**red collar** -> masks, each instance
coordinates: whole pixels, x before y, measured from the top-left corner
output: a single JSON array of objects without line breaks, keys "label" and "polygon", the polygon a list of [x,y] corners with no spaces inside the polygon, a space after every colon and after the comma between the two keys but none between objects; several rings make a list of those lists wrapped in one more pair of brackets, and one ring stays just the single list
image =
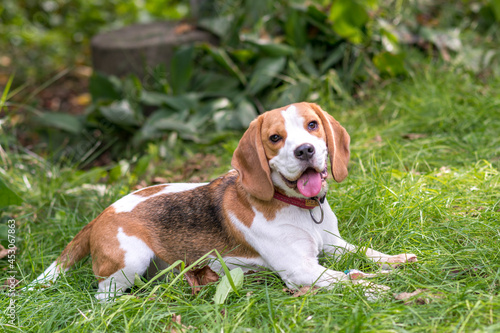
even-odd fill
[{"label": "red collar", "polygon": [[320,201],[323,202],[324,198],[319,199],[317,198],[311,198],[307,199],[291,197],[287,196],[275,189],[274,194],[274,198],[283,202],[296,206],[300,208],[311,210],[316,207],[320,206]]}]

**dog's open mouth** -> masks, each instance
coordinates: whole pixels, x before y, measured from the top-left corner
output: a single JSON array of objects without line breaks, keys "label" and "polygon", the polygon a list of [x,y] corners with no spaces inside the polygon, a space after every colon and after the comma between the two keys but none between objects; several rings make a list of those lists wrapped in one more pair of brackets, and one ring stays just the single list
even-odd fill
[{"label": "dog's open mouth", "polygon": [[295,189],[304,196],[309,198],[317,196],[321,191],[324,182],[328,175],[326,166],[322,172],[318,172],[312,168],[307,168],[298,179],[293,181],[286,178],[282,175],[281,176],[284,181],[289,188]]}]

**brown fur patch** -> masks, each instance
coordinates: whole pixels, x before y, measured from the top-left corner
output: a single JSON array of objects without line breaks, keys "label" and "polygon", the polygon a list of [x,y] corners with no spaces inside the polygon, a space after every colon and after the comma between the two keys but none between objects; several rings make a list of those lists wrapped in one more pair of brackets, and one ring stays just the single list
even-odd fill
[{"label": "brown fur patch", "polygon": [[[262,123],[261,134],[261,138],[262,142],[266,155],[268,161],[270,160],[278,154],[280,149],[284,146],[286,139],[288,135],[285,128],[284,119],[281,112],[285,108],[280,108],[265,113],[262,117],[264,118]],[[279,135],[282,139],[276,143],[271,141],[270,138],[273,135]]]},{"label": "brown fur patch", "polygon": [[91,231],[90,240],[91,252],[93,269],[94,273],[100,280],[109,276],[125,267],[124,257],[125,251],[120,248],[120,244],[117,237],[120,226],[124,233],[129,236],[134,236],[145,242],[147,246],[152,249],[151,240],[151,234],[147,232],[146,228],[141,220],[133,218],[130,213],[115,213],[113,207],[108,207],[98,218],[96,227]]},{"label": "brown fur patch", "polygon": [[[224,194],[223,201],[223,207],[229,212],[233,213],[239,221],[241,221],[246,227],[250,228],[255,217],[255,214],[249,202],[249,195],[244,191],[238,181],[235,186],[229,187]],[[230,217],[226,214],[227,218]]]},{"label": "brown fur patch", "polygon": [[117,237],[118,227],[122,224],[115,220],[119,214],[115,214],[113,207],[108,207],[96,220],[96,226],[92,231],[90,237],[90,245],[93,271],[99,281],[111,275],[117,271],[125,267],[124,258],[124,251],[120,247]]},{"label": "brown fur patch", "polygon": [[138,195],[144,197],[148,197],[153,195],[161,191],[169,185],[156,185],[154,186],[150,186],[139,190],[133,193],[136,195]]},{"label": "brown fur patch", "polygon": [[349,147],[350,143],[350,137],[346,130],[341,126],[339,122],[330,115],[321,109],[318,105],[311,103],[310,106],[322,120],[322,123],[325,130],[325,134],[332,172],[334,179],[338,182],[340,182],[346,178],[348,174],[348,164],[350,156],[350,151]]},{"label": "brown fur patch", "polygon": [[255,217],[255,214],[249,202],[250,195],[246,193],[240,183],[236,181],[235,186],[228,187],[228,188],[224,194],[223,201],[223,206],[225,213],[225,219],[224,223],[232,238],[234,238],[234,242],[239,245],[230,252],[229,255],[239,257],[237,256],[246,257],[258,257],[259,255],[248,243],[244,237],[243,233],[236,227],[230,219],[229,214],[230,213],[234,214],[238,220],[242,222],[246,227],[250,228]]},{"label": "brown fur patch", "polygon": [[241,139],[238,146],[234,152],[231,164],[237,170],[240,175],[239,181],[245,190],[251,195],[264,200],[271,200],[274,192],[274,187],[272,183],[268,161],[262,140],[262,123],[267,117],[261,114],[257,119],[253,120]]},{"label": "brown fur patch", "polygon": [[63,269],[68,268],[72,266],[77,262],[82,259],[89,254],[90,250],[90,245],[89,240],[92,229],[98,219],[102,214],[85,226],[73,239],[65,248],[61,254],[57,259],[58,264],[61,264]]},{"label": "brown fur patch", "polygon": [[260,212],[261,212],[268,221],[273,221],[276,217],[277,212],[286,207],[290,205],[286,203],[273,198],[271,201],[263,201],[255,198],[251,198],[250,200],[253,206]]},{"label": "brown fur patch", "polygon": [[275,220],[277,212],[288,205],[281,201],[274,199],[270,201],[263,201],[249,195],[244,190],[240,183],[238,181],[235,187],[229,188],[224,195],[223,204],[227,211],[233,213],[246,227],[250,228],[255,217],[254,207],[260,212],[261,212],[268,221]]},{"label": "brown fur patch", "polygon": [[[225,212],[226,202],[233,208],[239,198],[233,198],[239,194],[233,190],[237,185],[237,172],[230,172],[207,185],[179,193],[171,193],[155,196],[137,205],[133,212],[116,215],[127,215],[127,219],[134,219],[141,222],[143,231],[149,236],[138,236],[152,249],[156,256],[168,263],[172,263],[178,260],[182,260],[190,264],[215,248],[223,255],[246,257],[258,257],[256,251],[245,241],[244,237],[229,220]],[[252,208],[243,204],[241,208],[247,211]],[[245,218],[248,223],[252,222]]]},{"label": "brown fur patch", "polygon": [[[321,119],[313,109],[310,103],[297,103],[296,106],[298,113],[304,120],[304,129],[309,132],[309,133],[322,139],[326,142],[326,137],[323,123]],[[317,121],[318,127],[316,130],[312,130],[308,129],[308,124],[313,121]]]}]

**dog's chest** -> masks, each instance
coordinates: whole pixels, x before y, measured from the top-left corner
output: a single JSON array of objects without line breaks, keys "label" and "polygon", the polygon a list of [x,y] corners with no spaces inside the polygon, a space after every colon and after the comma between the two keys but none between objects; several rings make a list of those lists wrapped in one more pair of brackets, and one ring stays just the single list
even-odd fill
[{"label": "dog's chest", "polygon": [[234,216],[230,216],[232,222],[242,233],[249,244],[257,250],[262,256],[262,251],[269,251],[278,253],[287,248],[301,248],[309,255],[316,257],[323,250],[324,242],[322,226],[314,223],[310,215],[310,211],[293,206],[288,206],[278,211],[274,219],[269,220],[261,213],[254,208],[255,217],[250,227],[246,226]]}]

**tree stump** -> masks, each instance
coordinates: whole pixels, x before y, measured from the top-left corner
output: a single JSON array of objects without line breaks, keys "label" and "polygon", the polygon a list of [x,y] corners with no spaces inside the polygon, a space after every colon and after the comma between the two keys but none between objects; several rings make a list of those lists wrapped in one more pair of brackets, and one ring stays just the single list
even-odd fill
[{"label": "tree stump", "polygon": [[93,37],[91,43],[93,70],[109,75],[122,76],[133,73],[143,80],[147,80],[152,68],[160,64],[165,64],[168,73],[170,66],[170,61],[177,47],[202,42],[217,44],[217,38],[208,32],[198,29],[194,26],[186,23],[165,21],[145,24],[136,24],[113,31],[100,34]]}]

